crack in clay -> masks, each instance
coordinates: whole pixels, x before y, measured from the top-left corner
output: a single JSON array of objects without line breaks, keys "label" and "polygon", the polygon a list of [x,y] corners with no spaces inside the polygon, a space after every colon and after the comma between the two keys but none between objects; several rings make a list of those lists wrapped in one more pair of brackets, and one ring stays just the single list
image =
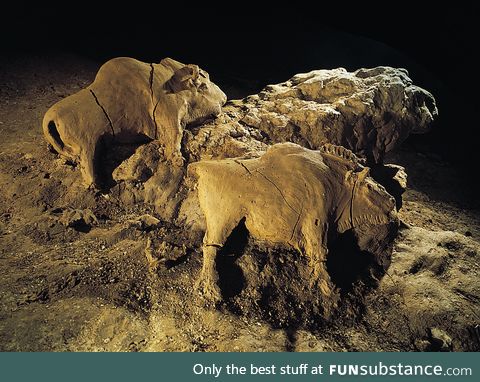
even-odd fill
[{"label": "crack in clay", "polygon": [[155,115],[157,107],[158,107],[159,102],[158,100],[155,104],[154,99],[154,92],[153,87],[154,77],[154,73],[155,69],[153,63],[150,63],[149,85],[150,89],[151,99],[151,104],[154,105],[152,113],[152,118],[155,128],[155,133],[154,135],[155,139],[158,139],[158,127],[156,119],[156,115]]},{"label": "crack in clay", "polygon": [[115,133],[114,129],[113,124],[107,112],[103,106],[100,103],[96,95],[92,89],[88,89],[90,90],[90,92],[95,100],[96,104],[100,107],[104,114],[107,119],[111,129],[113,137],[115,137]]},{"label": "crack in clay", "polygon": [[156,111],[157,107],[160,102],[159,100],[155,105],[153,109],[152,116],[153,121],[155,126],[155,139],[158,139],[158,127],[156,119]]},{"label": "crack in clay", "polygon": [[290,239],[290,241],[293,239],[296,229],[300,220],[301,215],[303,211],[303,204],[300,212],[297,217],[297,219],[294,225]]},{"label": "crack in clay", "polygon": [[153,89],[154,69],[153,63],[148,64],[150,65],[149,83],[150,90],[152,102],[153,105],[154,94]]},{"label": "crack in clay", "polygon": [[286,199],[283,193],[277,185],[265,175],[260,171],[257,168],[256,172],[258,173],[276,188],[280,194],[282,198],[289,208],[293,211],[298,215],[299,214],[298,211],[295,210]]},{"label": "crack in clay", "polygon": [[241,162],[237,160],[235,160],[235,164],[236,163],[240,165],[246,170],[249,175],[252,175],[251,171]]}]

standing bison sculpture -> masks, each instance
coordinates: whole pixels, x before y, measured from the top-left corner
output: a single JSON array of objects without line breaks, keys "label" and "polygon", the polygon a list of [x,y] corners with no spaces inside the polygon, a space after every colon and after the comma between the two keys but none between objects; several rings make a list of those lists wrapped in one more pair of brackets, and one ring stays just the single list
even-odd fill
[{"label": "standing bison sculpture", "polygon": [[326,268],[328,252],[328,239],[352,229],[359,249],[373,254],[379,263],[387,263],[391,254],[391,246],[398,224],[395,200],[384,188],[369,176],[369,168],[362,166],[352,152],[340,146],[326,144],[316,151],[307,149],[292,143],[272,145],[260,158],[248,159],[237,158],[218,160],[205,160],[189,165],[189,172],[198,178],[198,199],[206,220],[206,229],[203,245],[203,266],[200,278],[201,287],[206,298],[215,301],[221,299],[215,262],[216,256],[236,226],[244,219],[247,230],[253,238],[277,244],[282,244],[295,249],[308,258],[311,270],[310,285],[318,287],[323,296],[328,297],[332,292],[333,286]]}]

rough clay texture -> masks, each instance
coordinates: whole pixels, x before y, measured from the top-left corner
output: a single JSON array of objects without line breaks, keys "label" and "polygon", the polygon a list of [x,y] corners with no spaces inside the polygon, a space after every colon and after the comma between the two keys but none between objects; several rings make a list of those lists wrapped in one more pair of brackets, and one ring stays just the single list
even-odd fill
[{"label": "rough clay texture", "polygon": [[198,176],[198,195],[202,211],[206,219],[206,231],[203,244],[204,262],[202,277],[206,296],[219,300],[221,296],[217,284],[218,276],[215,267],[217,251],[222,248],[234,229],[243,219],[246,229],[253,238],[294,248],[308,259],[310,267],[309,283],[318,287],[327,301],[334,289],[326,268],[329,241],[351,229],[355,233],[358,250],[372,253],[378,257],[377,262],[385,268],[389,263],[392,241],[398,227],[394,198],[380,185],[367,175],[369,170],[360,165],[354,154],[342,147],[326,144],[317,151],[313,151],[292,143],[272,145],[261,157],[253,159],[233,159],[202,161],[190,165],[189,169]]},{"label": "rough clay texture", "polygon": [[122,57],[110,60],[100,68],[93,83],[77,93],[60,101],[50,108],[43,119],[43,129],[46,139],[58,153],[80,163],[84,181],[88,185],[98,182],[97,173],[101,152],[113,142],[129,142],[143,138],[156,139],[162,143],[165,158],[176,164],[183,162],[180,146],[185,125],[198,123],[221,112],[221,106],[226,102],[226,96],[218,87],[209,81],[208,74],[195,65],[185,65],[167,57],[158,64],[147,64],[131,58]]}]

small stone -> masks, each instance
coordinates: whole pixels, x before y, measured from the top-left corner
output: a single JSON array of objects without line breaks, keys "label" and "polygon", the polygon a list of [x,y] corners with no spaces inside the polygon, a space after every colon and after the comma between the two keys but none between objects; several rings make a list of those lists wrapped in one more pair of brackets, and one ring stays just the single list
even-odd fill
[{"label": "small stone", "polygon": [[478,254],[477,253],[474,249],[469,249],[465,251],[465,254],[470,257],[474,257]]},{"label": "small stone", "polygon": [[82,231],[86,230],[87,227],[91,227],[93,225],[98,224],[98,220],[92,211],[89,209],[82,210],[78,209],[68,209],[63,211],[62,215],[59,219],[60,223],[67,227],[71,227],[77,230]]},{"label": "small stone", "polygon": [[131,220],[128,221],[129,224],[138,227],[139,230],[148,232],[154,229],[160,224],[160,220],[151,215],[147,214],[144,214],[135,219]]},{"label": "small stone", "polygon": [[447,352],[452,350],[452,340],[450,336],[444,331],[442,329],[436,328],[435,327],[430,329],[430,333],[431,341],[433,348],[433,350],[437,350],[443,352]]},{"label": "small stone", "polygon": [[62,225],[58,224],[54,224],[50,227],[49,232],[49,234],[54,236],[59,234],[65,231],[65,229]]},{"label": "small stone", "polygon": [[414,343],[415,346],[418,351],[424,352],[429,351],[430,347],[431,349],[431,345],[430,341],[423,339],[416,339]]}]

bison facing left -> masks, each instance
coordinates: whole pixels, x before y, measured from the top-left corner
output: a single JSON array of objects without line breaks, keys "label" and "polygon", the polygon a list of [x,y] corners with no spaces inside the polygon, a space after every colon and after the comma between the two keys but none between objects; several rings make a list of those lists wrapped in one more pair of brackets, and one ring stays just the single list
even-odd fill
[{"label": "bison facing left", "polygon": [[310,286],[318,286],[322,295],[328,299],[334,287],[326,268],[327,256],[335,256],[335,253],[328,253],[328,240],[351,229],[358,249],[373,254],[379,264],[387,264],[391,254],[393,240],[398,227],[398,221],[394,198],[369,176],[369,169],[362,166],[352,152],[342,147],[328,144],[315,151],[290,143],[272,145],[261,157],[253,159],[232,159],[201,161],[190,165],[188,170],[198,178],[198,199],[206,220],[206,229],[203,246],[203,265],[200,281],[205,298],[216,301],[221,298],[215,261],[218,252],[239,222],[244,219],[246,227],[253,238],[292,247],[308,258],[311,270]]}]

